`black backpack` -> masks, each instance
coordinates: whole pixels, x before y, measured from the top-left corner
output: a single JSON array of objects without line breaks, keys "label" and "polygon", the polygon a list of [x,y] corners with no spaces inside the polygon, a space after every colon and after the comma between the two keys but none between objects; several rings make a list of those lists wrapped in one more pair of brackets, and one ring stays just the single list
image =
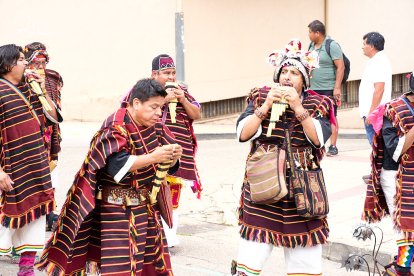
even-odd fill
[{"label": "black backpack", "polygon": [[[349,76],[350,70],[350,61],[343,52],[344,69],[344,74],[343,78],[342,83],[345,83],[347,80]],[[332,58],[330,52],[330,47],[331,43],[333,40],[328,38],[327,40],[326,38],[326,42],[325,46],[327,54]],[[310,50],[310,45],[309,48]]]}]

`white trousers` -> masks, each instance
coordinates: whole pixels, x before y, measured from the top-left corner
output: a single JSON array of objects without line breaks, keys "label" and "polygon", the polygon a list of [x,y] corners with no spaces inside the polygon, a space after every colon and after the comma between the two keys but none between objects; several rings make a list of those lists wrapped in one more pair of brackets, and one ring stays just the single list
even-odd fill
[{"label": "white trousers", "polygon": [[56,166],[54,170],[51,173],[51,178],[52,186],[53,188],[57,188],[59,185],[59,176],[60,166],[58,166],[60,165]]},{"label": "white trousers", "polygon": [[42,252],[45,242],[46,235],[45,230],[46,216],[41,216],[40,218],[33,221],[23,226],[22,228],[14,229],[7,228],[1,225],[0,226],[0,255],[7,255],[11,254],[13,246],[16,252],[16,253],[20,254],[24,252]]},{"label": "white trousers", "polygon": [[[307,247],[284,248],[284,253],[286,269],[288,275],[300,275],[304,274],[309,275],[322,275],[322,245],[315,245],[317,246]],[[239,246],[239,251],[237,259],[237,270],[244,273],[249,276],[253,276],[260,275],[261,271],[272,251],[274,245],[270,244],[251,241],[241,238]]]},{"label": "white trousers", "polygon": [[[396,177],[397,171],[395,170],[390,170],[382,169],[381,172],[380,178],[380,182],[386,201],[388,208],[389,209],[392,222],[393,226],[395,207],[394,199],[396,194],[396,181],[397,181]],[[407,244],[399,242],[400,241],[405,239],[405,238],[401,231],[396,231],[395,234],[395,238],[400,247],[402,245],[407,245]]]},{"label": "white trousers", "polygon": [[[169,247],[177,246],[180,242],[177,235],[177,231],[179,223],[179,213],[180,207],[176,208],[178,209],[173,210],[173,227],[169,228],[165,221],[162,219],[163,228],[166,236],[167,242]],[[191,189],[192,184],[193,186],[193,181],[188,180],[184,180],[183,186],[181,188],[180,202],[193,195],[193,193]],[[180,206],[181,202],[179,205]]]},{"label": "white trousers", "polygon": [[391,217],[393,218],[395,209],[394,198],[396,194],[396,177],[397,171],[393,170],[388,170],[382,169],[381,171],[380,180],[381,186],[384,193],[387,205],[390,212]]},{"label": "white trousers", "polygon": [[163,218],[162,220],[163,228],[165,233],[168,245],[168,247],[172,247],[177,245],[179,244],[179,240],[177,235],[177,231],[179,220],[178,210],[180,208],[173,210],[173,226],[174,227],[170,228],[169,227],[164,220]]}]

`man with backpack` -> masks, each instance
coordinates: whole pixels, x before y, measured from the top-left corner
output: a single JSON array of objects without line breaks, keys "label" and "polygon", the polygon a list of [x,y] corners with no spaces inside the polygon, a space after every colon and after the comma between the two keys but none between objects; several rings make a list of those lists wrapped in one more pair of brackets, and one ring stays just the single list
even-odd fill
[{"label": "man with backpack", "polygon": [[[326,36],[326,32],[324,24],[318,20],[314,20],[308,25],[309,31],[308,35],[311,42],[308,50],[314,50],[318,53],[319,59],[319,68],[317,68],[312,71],[311,84],[310,89],[313,90],[319,94],[330,97],[334,102],[334,111],[336,117],[337,115],[337,109],[340,104],[341,96],[341,83],[346,80],[349,73],[349,61],[344,56],[342,51],[338,43]],[[328,149],[327,154],[329,156],[336,156],[338,153],[338,149],[336,145],[338,134],[339,125],[336,126],[332,125],[332,129],[331,144]],[[348,66],[347,70],[345,70],[345,59],[347,62]],[[347,71],[346,77],[344,78],[345,71]]]}]

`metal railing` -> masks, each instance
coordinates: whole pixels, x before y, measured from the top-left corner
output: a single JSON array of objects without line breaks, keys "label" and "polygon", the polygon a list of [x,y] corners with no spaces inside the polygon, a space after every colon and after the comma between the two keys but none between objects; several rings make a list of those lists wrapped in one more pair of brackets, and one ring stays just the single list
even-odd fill
[{"label": "metal railing", "polygon": [[244,111],[247,105],[246,99],[247,95],[244,97],[240,97],[222,100],[217,101],[213,101],[201,103],[202,109],[202,118],[211,118],[238,113],[240,113]]},{"label": "metal railing", "polygon": [[[360,83],[360,80],[353,80],[355,81],[350,81],[342,85],[342,96],[341,101],[342,103],[339,109],[343,109],[350,108],[358,106],[358,91]],[[403,93],[409,91],[409,87],[408,80],[406,77],[407,72],[402,74],[397,74],[392,76],[392,98],[395,98],[399,96]]]},{"label": "metal railing", "polygon": [[[239,113],[243,112],[247,105],[246,101],[246,97],[239,97],[235,98],[227,99],[217,101],[213,101],[201,103],[202,109],[202,118],[211,118],[233,114]],[[342,85],[342,92],[341,105],[339,109],[344,109],[356,107],[358,106],[358,92],[360,80],[355,80],[353,81],[349,81]],[[408,80],[406,77],[407,72],[402,74],[397,74],[392,76],[392,98],[395,98],[399,96],[403,93],[409,91],[409,85]]]}]

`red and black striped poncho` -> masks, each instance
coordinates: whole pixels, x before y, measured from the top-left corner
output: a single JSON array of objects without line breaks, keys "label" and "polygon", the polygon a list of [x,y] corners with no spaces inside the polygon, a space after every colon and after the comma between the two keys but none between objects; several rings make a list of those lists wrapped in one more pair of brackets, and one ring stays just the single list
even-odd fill
[{"label": "red and black striped poncho", "polygon": [[[51,184],[48,158],[43,137],[43,132],[45,124],[45,118],[42,107],[36,95],[32,92],[26,83],[20,83],[15,87],[21,92],[22,98],[13,88],[12,84],[1,78],[0,83],[0,134],[1,138],[0,143],[1,147],[0,158],[1,165],[3,169],[10,177],[13,182],[13,189],[9,192],[3,192],[0,198],[0,222],[3,226],[11,228],[20,228],[43,215],[50,213],[55,207],[53,191]],[[26,98],[29,104],[27,104],[22,97]]]},{"label": "red and black striped poncho", "polygon": [[[59,73],[53,70],[47,69],[45,71],[46,74],[45,83],[46,90],[49,96],[56,106],[59,111],[61,110],[61,93],[60,91],[63,85],[63,80]],[[46,128],[45,133],[46,141],[49,154],[49,161],[54,160],[58,160],[58,154],[61,149],[60,145],[61,141],[61,134],[59,124],[51,124]]]},{"label": "red and black striped poncho", "polygon": [[[193,120],[189,118],[182,104],[178,102],[176,109],[176,123],[172,123],[170,111],[168,107],[168,104],[164,106],[164,111],[163,118],[165,118],[165,124],[174,135],[177,143],[181,145],[183,150],[182,156],[180,159],[180,168],[172,175],[175,177],[180,177],[186,180],[191,180],[195,182],[194,186],[197,190],[198,193],[201,192],[202,188],[198,172],[195,161],[195,156],[197,149],[197,142],[193,127]],[[190,95],[185,87],[181,86],[179,88],[183,90],[185,96],[190,103],[195,102],[195,99]]]},{"label": "red and black striped poncho", "polygon": [[172,275],[167,244],[162,234],[162,228],[157,204],[150,207],[144,205],[127,207],[104,203],[95,199],[97,185],[117,185],[128,187],[152,189],[155,172],[154,167],[150,165],[127,175],[117,184],[105,171],[107,159],[111,154],[124,151],[134,155],[146,155],[141,136],[149,152],[154,151],[159,145],[176,143],[173,136],[165,126],[160,122],[151,127],[139,127],[139,133],[132,123],[125,108],[121,108],[106,119],[101,128],[92,139],[89,150],[81,168],[76,175],[74,182],[68,193],[67,198],[60,215],[57,228],[48,242],[37,266],[41,270],[45,269],[53,275],[84,275],[98,269],[102,275],[141,275],[146,266],[153,265],[157,271],[168,275]]},{"label": "red and black striped poncho", "polygon": [[[329,232],[329,230],[326,218],[305,218],[298,215],[294,199],[290,193],[279,201],[273,204],[256,204],[251,201],[250,192],[250,186],[245,176],[242,188],[239,211],[239,223],[241,226],[240,233],[241,237],[248,240],[271,244],[284,247],[293,248],[299,246],[312,246],[326,243]],[[329,128],[328,133],[330,129],[329,119],[331,112],[332,102],[326,97],[318,95],[314,93],[305,92],[305,97],[302,103],[303,107],[308,110],[313,118],[319,117],[319,119],[323,118],[326,122],[325,127]],[[262,134],[255,140],[268,144],[275,144],[279,146],[283,145],[285,134],[282,121],[278,121],[275,128],[272,130],[271,137],[266,137],[271,110],[261,124],[262,128]],[[311,145],[304,133],[302,125],[296,119],[291,136],[292,151],[295,151],[295,147],[310,147]],[[255,89],[249,98],[249,102],[253,101],[256,106],[261,106],[265,101],[268,92],[271,88],[265,87],[257,91]],[[312,153],[315,163],[319,165],[325,149],[319,149],[312,147]],[[295,117],[294,111],[289,108],[285,112],[287,121],[289,126]],[[289,181],[289,177],[290,171],[286,169],[287,177],[287,184]],[[327,139],[330,137],[323,137]]]},{"label": "red and black striped poncho", "polygon": [[[396,177],[397,181],[397,188],[395,200],[395,210],[394,223],[397,229],[401,230],[404,234],[406,240],[409,242],[414,242],[414,198],[413,194],[414,182],[414,145],[411,146],[400,158],[398,170]],[[367,191],[362,218],[367,221],[372,222],[380,221],[385,215],[389,214],[388,209],[380,183],[380,177],[384,155],[384,142],[381,134],[375,135],[373,149],[371,156],[371,162],[372,168],[371,175],[372,179],[367,186]],[[385,116],[391,121],[393,126],[397,129],[397,135],[400,137],[406,134],[414,125],[414,117],[403,100],[399,97],[386,105],[385,112]]]}]

